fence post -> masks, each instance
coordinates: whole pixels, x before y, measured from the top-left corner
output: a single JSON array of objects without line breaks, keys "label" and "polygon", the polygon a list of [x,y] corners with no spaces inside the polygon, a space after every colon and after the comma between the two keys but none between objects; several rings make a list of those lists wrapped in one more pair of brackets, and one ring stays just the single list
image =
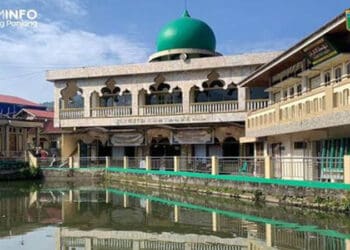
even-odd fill
[{"label": "fence post", "polygon": [[344,158],[344,169],[343,167],[344,174],[343,172],[344,179],[344,183],[346,184],[350,184],[350,155],[345,155]]},{"label": "fence post", "polygon": [[145,158],[146,166],[146,170],[151,170],[152,169],[151,162],[151,157],[150,156],[146,156]]},{"label": "fence post", "polygon": [[180,161],[179,156],[174,156],[174,172],[178,172],[180,169]]},{"label": "fence post", "polygon": [[129,160],[127,156],[124,156],[123,159],[123,168],[125,169],[129,168]]},{"label": "fence post", "polygon": [[69,168],[73,168],[73,157],[69,157],[68,160],[68,164]]},{"label": "fence post", "polygon": [[273,169],[272,160],[271,156],[265,156],[264,160],[265,172],[265,178],[271,178],[275,177],[273,175],[274,172]]},{"label": "fence post", "polygon": [[109,156],[106,156],[105,159],[105,167],[108,168],[109,168],[111,164],[111,160]]},{"label": "fence post", "polygon": [[216,156],[212,156],[211,159],[211,174],[213,175],[217,175],[219,174],[219,170],[218,157]]}]

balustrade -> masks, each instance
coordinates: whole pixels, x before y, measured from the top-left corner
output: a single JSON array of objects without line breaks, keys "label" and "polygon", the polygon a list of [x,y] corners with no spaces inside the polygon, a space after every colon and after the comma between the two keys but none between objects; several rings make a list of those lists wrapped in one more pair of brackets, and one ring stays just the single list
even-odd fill
[{"label": "balustrade", "polygon": [[182,104],[166,104],[164,105],[149,105],[141,106],[139,109],[139,114],[145,116],[167,115],[181,114],[183,113],[183,109]]},{"label": "balustrade", "polygon": [[91,116],[94,117],[113,117],[126,116],[130,116],[132,113],[132,107],[130,106],[117,106],[113,107],[104,107],[92,108],[91,111]]},{"label": "balustrade", "polygon": [[196,103],[192,103],[190,106],[190,112],[193,113],[204,113],[229,112],[238,110],[238,101],[222,101],[224,102]]},{"label": "balustrade", "polygon": [[82,108],[74,108],[72,109],[61,109],[60,112],[60,119],[76,119],[83,118],[84,116],[84,109]]},{"label": "balustrade", "polygon": [[260,109],[264,108],[268,106],[268,99],[256,99],[254,100],[247,100],[246,103],[246,109],[249,111]]}]

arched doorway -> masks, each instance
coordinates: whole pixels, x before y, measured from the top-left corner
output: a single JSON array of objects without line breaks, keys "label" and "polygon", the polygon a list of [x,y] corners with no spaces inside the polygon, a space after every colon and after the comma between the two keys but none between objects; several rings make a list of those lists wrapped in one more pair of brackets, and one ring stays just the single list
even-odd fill
[{"label": "arched doorway", "polygon": [[240,147],[239,143],[236,139],[232,137],[229,137],[225,139],[222,146],[223,150],[223,156],[226,157],[238,157],[240,154]]},{"label": "arched doorway", "polygon": [[162,138],[160,139],[154,139],[151,141],[150,152],[150,156],[153,157],[162,157],[179,156],[181,153],[181,149],[180,145],[171,145],[168,138]]}]

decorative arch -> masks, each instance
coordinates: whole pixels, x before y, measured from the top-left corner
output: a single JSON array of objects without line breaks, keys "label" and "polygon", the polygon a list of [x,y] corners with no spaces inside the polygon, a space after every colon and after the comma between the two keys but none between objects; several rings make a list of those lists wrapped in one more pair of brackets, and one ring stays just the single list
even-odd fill
[{"label": "decorative arch", "polygon": [[105,83],[106,86],[101,89],[101,95],[99,95],[99,106],[102,107],[126,106],[130,106],[132,102],[132,99],[131,92],[127,89],[122,92],[121,91],[120,87],[116,86],[116,82],[113,78],[109,78]]},{"label": "decorative arch", "polygon": [[232,101],[236,101],[238,98],[237,89],[236,84],[232,83],[226,86],[224,80],[220,79],[220,75],[215,71],[213,71],[207,75],[207,80],[202,83],[201,88],[197,86],[193,86],[190,93],[192,102],[198,103],[207,102],[211,102]]},{"label": "decorative arch", "polygon": [[77,86],[77,82],[74,80],[70,80],[66,82],[66,87],[59,92],[61,93],[60,104],[61,108],[66,109],[79,108],[83,108],[84,106],[84,99],[82,95],[83,94],[83,90]]},{"label": "decorative arch", "polygon": [[[172,89],[171,89],[170,85],[165,82],[165,77],[161,74],[158,75],[158,76],[153,79],[155,83],[150,86],[149,88],[149,92],[145,93],[144,92],[145,104],[148,105],[153,105],[174,104],[181,104],[182,102],[182,92],[180,88],[178,86]],[[141,90],[139,93],[142,94]]]}]

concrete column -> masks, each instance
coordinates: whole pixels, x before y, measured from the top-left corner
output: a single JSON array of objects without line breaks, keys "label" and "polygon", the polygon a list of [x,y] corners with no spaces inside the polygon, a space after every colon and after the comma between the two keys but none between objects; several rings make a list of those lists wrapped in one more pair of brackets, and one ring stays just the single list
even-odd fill
[{"label": "concrete column", "polygon": [[350,250],[350,239],[345,239],[345,250]]},{"label": "concrete column", "polygon": [[244,111],[246,108],[246,101],[247,89],[244,87],[239,87],[237,88],[238,94],[238,108],[240,111]]},{"label": "concrete column", "polygon": [[58,227],[56,232],[55,234],[56,240],[55,244],[56,242],[56,248],[54,249],[58,250],[62,250],[61,245],[61,229],[62,228]]},{"label": "concrete column", "polygon": [[125,208],[129,207],[129,195],[128,197],[125,193],[123,196],[123,207]]},{"label": "concrete column", "polygon": [[350,155],[345,155],[344,158],[344,170],[343,168],[344,174],[343,173],[344,178],[344,183],[346,184],[350,184]]},{"label": "concrete column", "polygon": [[265,162],[264,160],[265,166],[265,178],[273,178],[274,171],[273,170],[272,160],[270,156],[265,156]]},{"label": "concrete column", "polygon": [[73,196],[73,190],[69,190],[69,202],[73,202],[74,197]]},{"label": "concrete column", "polygon": [[140,100],[140,98],[145,98],[145,96],[139,96],[139,90],[136,88],[131,88],[132,102],[132,115],[135,116],[139,115],[139,107],[145,104],[144,102],[145,102],[144,100]]},{"label": "concrete column", "polygon": [[73,168],[73,157],[69,157],[68,160],[68,164],[69,168]]},{"label": "concrete column", "polygon": [[180,157],[178,156],[174,156],[174,172],[178,172],[180,169]]},{"label": "concrete column", "polygon": [[146,170],[151,170],[152,169],[151,158],[150,156],[146,156],[145,158],[146,166]]},{"label": "concrete column", "polygon": [[219,231],[220,229],[220,220],[219,216],[216,212],[212,212],[212,231],[215,232]]},{"label": "concrete column", "polygon": [[308,91],[308,78],[304,76],[302,78],[302,93],[304,93]]},{"label": "concrete column", "polygon": [[152,204],[151,200],[147,199],[146,202],[146,213],[147,215],[151,215],[152,213]]},{"label": "concrete column", "polygon": [[107,168],[111,167],[111,158],[107,156],[105,158],[105,167]]},{"label": "concrete column", "polygon": [[140,242],[137,240],[133,240],[133,250],[139,250],[140,248]]},{"label": "concrete column", "polygon": [[108,191],[107,189],[105,192],[105,203],[107,203],[107,204],[111,202],[111,196],[109,192]]},{"label": "concrete column", "polygon": [[325,100],[326,110],[327,112],[331,112],[333,109],[334,102],[333,97],[333,87],[331,86],[327,86],[325,90]]},{"label": "concrete column", "polygon": [[191,94],[192,94],[190,90],[192,88],[189,86],[187,87],[183,86],[185,87],[181,88],[182,94],[182,99],[183,113],[190,113]]},{"label": "concrete column", "polygon": [[175,223],[179,223],[180,217],[180,207],[176,205],[174,207],[174,221]]},{"label": "concrete column", "polygon": [[91,92],[89,91],[84,92],[86,91],[83,92],[84,104],[84,117],[90,117],[91,110],[89,109],[91,109],[91,105],[90,100]]},{"label": "concrete column", "polygon": [[129,160],[127,156],[124,156],[123,159],[123,168],[125,169],[129,168]]},{"label": "concrete column", "polygon": [[218,175],[219,173],[219,168],[218,157],[216,156],[212,156],[211,159],[211,174],[214,175]]},{"label": "concrete column", "polygon": [[272,239],[273,239],[272,236],[272,225],[270,224],[265,224],[265,228],[266,246],[271,247],[272,247],[273,244]]},{"label": "concrete column", "polygon": [[85,238],[85,250],[92,250],[92,239],[90,238]]}]

